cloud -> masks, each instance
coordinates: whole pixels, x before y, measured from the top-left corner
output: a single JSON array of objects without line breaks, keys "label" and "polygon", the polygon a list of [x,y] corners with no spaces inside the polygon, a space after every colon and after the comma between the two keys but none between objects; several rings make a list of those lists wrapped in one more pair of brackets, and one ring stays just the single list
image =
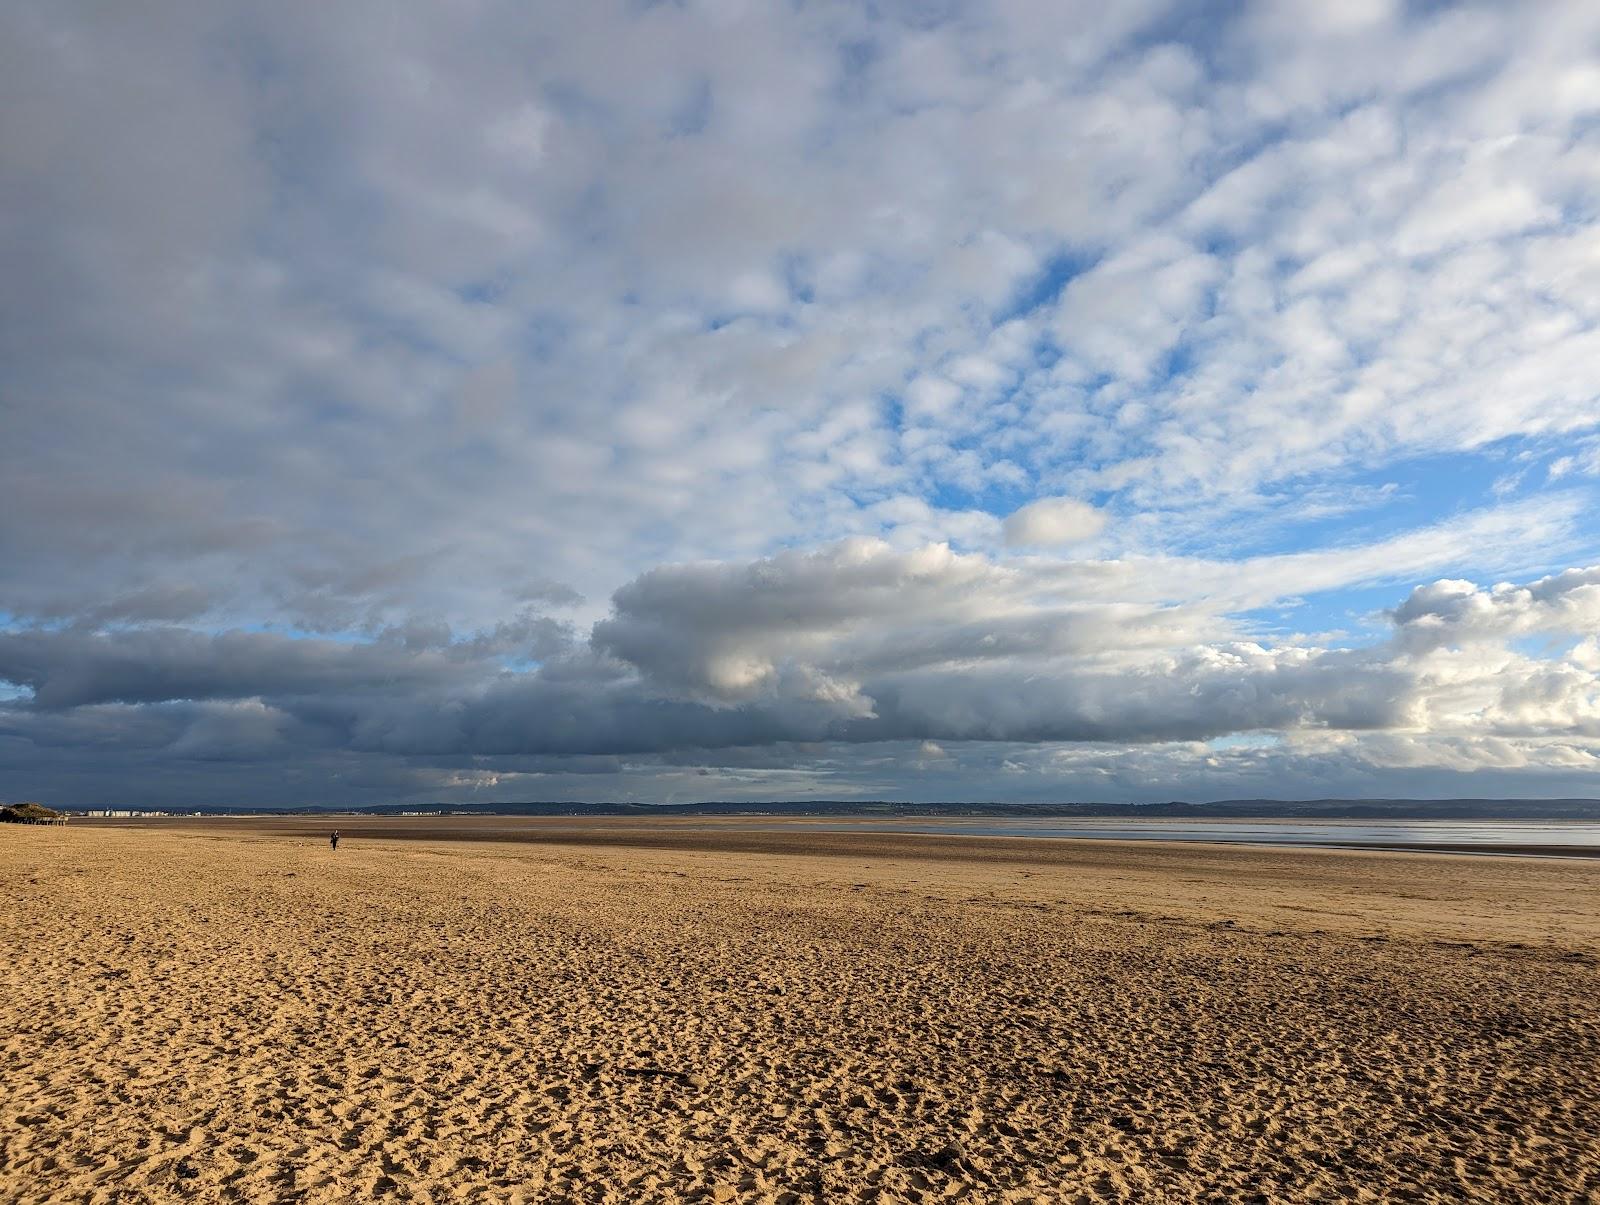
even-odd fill
[{"label": "cloud", "polygon": [[[1191,745],[1239,735],[1347,734],[1346,756],[1377,764],[1508,765],[1561,741],[1574,759],[1600,734],[1600,658],[1584,643],[1600,614],[1600,569],[1581,569],[1488,590],[1451,578],[1415,588],[1391,613],[1392,634],[1359,647],[1263,638],[1203,603],[1088,603],[1072,596],[1080,562],[1005,564],[935,546],[907,552],[861,540],[743,565],[692,565],[655,569],[620,591],[587,647],[564,642],[535,668],[505,669],[506,639],[399,631],[356,646],[263,633],[202,633],[171,628],[31,630],[0,635],[0,676],[32,692],[1,712],[0,737],[40,748],[145,749],[165,760],[287,762],[296,756],[382,756],[442,767],[465,757],[474,768],[515,773],[517,759],[678,758],[686,751],[868,747],[909,741],[930,766],[963,741],[1015,746]],[[1514,642],[1534,632],[1565,639],[1543,656],[1520,650]]]},{"label": "cloud", "polygon": [[438,652],[390,650],[381,645],[349,645],[326,641],[293,639],[274,634],[233,631],[214,636],[182,628],[144,628],[112,633],[37,629],[0,633],[0,678],[31,691],[36,707],[60,710],[110,702],[136,703],[360,691],[414,690],[448,677],[454,669]]},{"label": "cloud", "polygon": [[[1221,733],[1360,733],[1354,744],[1258,755],[1309,783],[1363,781],[1379,760],[1403,777],[1427,762],[1579,774],[1588,665],[1564,644],[1589,604],[1581,586],[1537,586],[1594,559],[1600,271],[1591,194],[1600,12],[1581,0],[1545,3],[1536,22],[1511,5],[1239,6],[1200,22],[1172,2],[751,7],[595,3],[539,13],[495,0],[466,20],[443,9],[394,20],[384,5],[183,7],[143,15],[28,1],[0,12],[0,398],[0,650],[8,763],[85,793],[125,775],[115,731],[153,758],[217,751],[212,779],[164,776],[150,788],[198,794],[248,760],[306,759],[270,790],[611,790],[701,790],[666,762],[706,749],[783,748],[811,785],[895,791],[869,746],[1002,742],[1007,781],[1049,780],[1049,743],[1072,740],[1133,791],[1138,767],[1205,767],[1213,752],[1151,752]],[[729,790],[808,790],[783,767],[728,765]],[[607,774],[472,759],[587,758]],[[56,758],[69,736],[109,760]]]},{"label": "cloud", "polygon": [[1521,586],[1502,582],[1486,590],[1467,580],[1447,579],[1416,588],[1391,614],[1402,638],[1413,648],[1433,648],[1535,635],[1563,636],[1586,635],[1600,627],[1600,568],[1572,569]]},{"label": "cloud", "polygon": [[1016,546],[1059,546],[1080,543],[1096,536],[1105,528],[1105,515],[1086,503],[1068,498],[1050,498],[1036,501],[1021,508],[1006,519],[1004,528],[1007,545]]}]

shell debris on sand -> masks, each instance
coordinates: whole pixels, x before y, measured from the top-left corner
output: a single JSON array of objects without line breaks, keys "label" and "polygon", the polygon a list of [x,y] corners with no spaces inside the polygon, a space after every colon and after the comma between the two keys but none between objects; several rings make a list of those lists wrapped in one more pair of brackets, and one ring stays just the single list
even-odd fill
[{"label": "shell debris on sand", "polygon": [[[120,1201],[935,1202],[1600,1200],[1600,979],[1594,954],[1600,868],[1538,862],[1474,869],[1465,860],[1271,851],[1106,851],[1016,867],[953,858],[940,862],[721,851],[581,847],[347,840],[336,855],[299,839],[200,826],[183,829],[36,829],[0,843],[5,958],[0,972],[0,1201]],[[1531,904],[1561,899],[1567,927],[1536,935]]]}]

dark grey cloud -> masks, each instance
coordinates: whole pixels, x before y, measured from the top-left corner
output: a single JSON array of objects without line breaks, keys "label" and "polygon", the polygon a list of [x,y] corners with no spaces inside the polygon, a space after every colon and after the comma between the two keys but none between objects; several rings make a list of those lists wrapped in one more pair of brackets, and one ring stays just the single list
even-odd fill
[{"label": "dark grey cloud", "polygon": [[405,692],[436,686],[459,675],[455,665],[435,651],[391,650],[380,644],[343,644],[322,640],[302,640],[269,633],[227,632],[216,635],[180,628],[164,627],[108,631],[29,629],[0,633],[0,678],[32,692],[33,706],[50,711],[104,703],[155,703],[176,700],[236,699],[340,693]]},{"label": "dark grey cloud", "polygon": [[129,623],[176,622],[195,619],[204,615],[214,604],[214,596],[207,590],[193,585],[166,585],[146,587],[78,611],[63,608],[43,610],[42,617],[53,619],[71,618],[92,628],[108,624]]},{"label": "dark grey cloud", "polygon": [[[1419,646],[1409,631],[1442,610],[1458,615],[1473,587],[1449,580],[1417,589],[1394,613],[1394,638],[1354,649],[1197,638],[1215,619],[1176,607],[1159,623],[1146,608],[1113,607],[1097,618],[1093,640],[1020,641],[1016,631],[1077,626],[1083,606],[1061,602],[1058,572],[1030,574],[934,548],[900,555],[882,546],[851,545],[747,565],[654,570],[617,594],[614,613],[586,646],[572,642],[568,627],[531,614],[470,637],[423,624],[355,644],[248,632],[207,633],[171,627],[29,629],[0,634],[0,677],[28,693],[0,709],[0,737],[36,753],[89,748],[157,760],[285,764],[366,755],[452,773],[583,776],[636,759],[676,767],[704,758],[729,770],[826,761],[826,750],[931,742],[1050,747],[1193,746],[1216,740],[1409,734],[1406,757],[1423,756],[1428,741],[1440,740],[1459,763],[1475,738],[1586,738],[1600,733],[1596,696],[1600,660],[1580,651],[1560,663],[1525,659],[1503,643],[1528,625],[1502,624],[1499,644],[1480,631],[1477,654]],[[1482,594],[1504,608],[1558,608],[1538,623],[1549,631],[1588,620],[1569,601],[1590,598],[1596,573],[1588,569]]]}]

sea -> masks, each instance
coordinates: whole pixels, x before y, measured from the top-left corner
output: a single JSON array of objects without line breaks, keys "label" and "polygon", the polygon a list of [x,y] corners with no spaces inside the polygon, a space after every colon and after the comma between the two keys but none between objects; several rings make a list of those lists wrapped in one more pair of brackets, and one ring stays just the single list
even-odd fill
[{"label": "sea", "polygon": [[887,833],[1038,838],[1178,841],[1276,846],[1313,846],[1409,850],[1433,847],[1441,851],[1490,854],[1569,853],[1576,856],[1600,856],[1600,823],[1573,821],[1312,821],[1268,820],[1234,821],[1047,819],[981,818],[977,820],[912,818],[892,821],[861,821],[795,818],[780,825],[752,827],[842,832],[882,831]]}]

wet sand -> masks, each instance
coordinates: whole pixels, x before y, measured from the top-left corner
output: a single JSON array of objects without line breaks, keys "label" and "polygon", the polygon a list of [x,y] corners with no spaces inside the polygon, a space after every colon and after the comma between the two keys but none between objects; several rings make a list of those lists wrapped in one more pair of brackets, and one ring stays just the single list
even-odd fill
[{"label": "wet sand", "polygon": [[[749,852],[805,852],[863,848],[861,844],[880,837],[906,856],[965,860],[974,856],[1031,859],[1040,842],[1127,841],[1112,830],[1103,835],[993,834],[969,831],[957,823],[935,833],[926,829],[927,819],[907,818],[901,823],[881,818],[793,818],[770,816],[679,816],[657,817],[376,816],[327,814],[320,816],[249,816],[204,818],[200,824],[231,826],[231,830],[306,836],[326,833],[332,828],[360,836],[411,840],[605,844],[640,848],[741,850]],[[1580,839],[1558,843],[1563,824],[1542,825],[1552,838],[1546,843],[1459,842],[1384,840],[1315,841],[1273,840],[1264,842],[1223,835],[1210,842],[1191,835],[1163,840],[1143,833],[1136,839],[1174,845],[1210,844],[1290,850],[1315,849],[1600,859],[1600,847]],[[80,820],[75,822],[92,826],[178,828],[196,823],[196,817]],[[1307,826],[1308,822],[1286,821],[1281,826],[1291,830]],[[1216,826],[1224,834],[1236,823],[1222,820]],[[1252,827],[1271,828],[1277,822],[1254,820]],[[1194,822],[1178,822],[1180,830],[1205,826]],[[1574,829],[1593,829],[1593,823],[1575,822]],[[939,840],[960,842],[940,851]],[[1161,822],[1146,822],[1154,830]]]},{"label": "wet sand", "polygon": [[[503,841],[430,818],[405,821],[194,821],[0,831],[0,1200],[13,1201],[833,1201],[1600,1200],[1600,865],[1592,861],[747,830],[704,823],[528,821],[534,840]],[[336,854],[325,843],[333,822],[347,835]]]}]

